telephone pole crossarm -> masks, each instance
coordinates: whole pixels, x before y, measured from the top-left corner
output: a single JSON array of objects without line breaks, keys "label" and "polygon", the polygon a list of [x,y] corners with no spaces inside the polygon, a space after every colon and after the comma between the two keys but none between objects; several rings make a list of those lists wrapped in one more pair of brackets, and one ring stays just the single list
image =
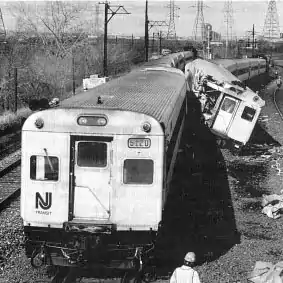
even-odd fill
[{"label": "telephone pole crossarm", "polygon": [[[104,50],[103,69],[103,73],[104,77],[108,77],[107,60],[107,46],[108,28],[108,24],[113,17],[114,16],[118,14],[130,14],[123,6],[119,5],[114,6],[114,5],[109,6],[111,5],[107,1],[103,2],[99,2],[99,4],[103,4],[105,8],[104,17]],[[108,15],[112,15],[109,17],[108,19]]]}]

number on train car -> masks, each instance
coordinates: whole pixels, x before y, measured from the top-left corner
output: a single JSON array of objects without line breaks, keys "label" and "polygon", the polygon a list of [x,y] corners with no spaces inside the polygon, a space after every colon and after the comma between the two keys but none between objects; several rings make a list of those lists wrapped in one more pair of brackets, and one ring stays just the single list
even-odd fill
[{"label": "number on train car", "polygon": [[131,148],[150,148],[151,144],[151,140],[147,138],[132,138],[128,139],[128,147]]}]

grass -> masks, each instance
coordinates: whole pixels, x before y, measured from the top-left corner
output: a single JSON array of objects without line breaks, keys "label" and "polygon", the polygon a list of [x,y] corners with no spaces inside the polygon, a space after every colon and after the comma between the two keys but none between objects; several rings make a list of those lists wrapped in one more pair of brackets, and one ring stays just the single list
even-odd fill
[{"label": "grass", "polygon": [[5,131],[9,129],[21,127],[21,126],[23,122],[32,112],[29,108],[21,108],[15,113],[11,111],[7,111],[3,112],[0,116],[0,130],[1,132]]}]

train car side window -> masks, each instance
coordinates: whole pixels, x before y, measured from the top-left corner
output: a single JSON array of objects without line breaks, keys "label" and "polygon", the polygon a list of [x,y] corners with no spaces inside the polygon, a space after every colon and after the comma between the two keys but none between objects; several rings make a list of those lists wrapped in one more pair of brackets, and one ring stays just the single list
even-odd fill
[{"label": "train car side window", "polygon": [[107,165],[107,144],[102,142],[79,142],[78,146],[77,161],[77,165],[81,167],[106,167]]},{"label": "train car side window", "polygon": [[246,106],[244,109],[243,113],[242,114],[241,118],[251,122],[253,119],[255,115],[256,112],[257,111],[252,108]]},{"label": "train car side window", "polygon": [[233,113],[236,103],[235,101],[230,99],[226,97],[223,103],[222,102],[221,110],[225,111],[226,112],[231,114],[232,113]]},{"label": "train car side window", "polygon": [[123,174],[123,180],[124,184],[152,184],[153,182],[153,172],[154,174],[153,165],[153,160],[145,159],[128,159],[124,161]]},{"label": "train car side window", "polygon": [[32,180],[43,181],[58,181],[59,169],[59,161],[57,157],[51,156],[36,156],[34,155],[30,157],[30,177]]}]

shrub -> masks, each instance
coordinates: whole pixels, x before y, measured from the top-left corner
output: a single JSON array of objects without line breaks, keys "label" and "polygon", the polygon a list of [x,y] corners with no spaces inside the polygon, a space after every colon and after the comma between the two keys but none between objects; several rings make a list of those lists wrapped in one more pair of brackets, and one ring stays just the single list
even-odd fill
[{"label": "shrub", "polygon": [[3,115],[0,115],[0,131],[4,131],[10,128],[16,128],[21,127],[21,126],[23,122],[32,112],[29,108],[21,108],[15,113],[10,111],[6,111],[1,114]]}]

